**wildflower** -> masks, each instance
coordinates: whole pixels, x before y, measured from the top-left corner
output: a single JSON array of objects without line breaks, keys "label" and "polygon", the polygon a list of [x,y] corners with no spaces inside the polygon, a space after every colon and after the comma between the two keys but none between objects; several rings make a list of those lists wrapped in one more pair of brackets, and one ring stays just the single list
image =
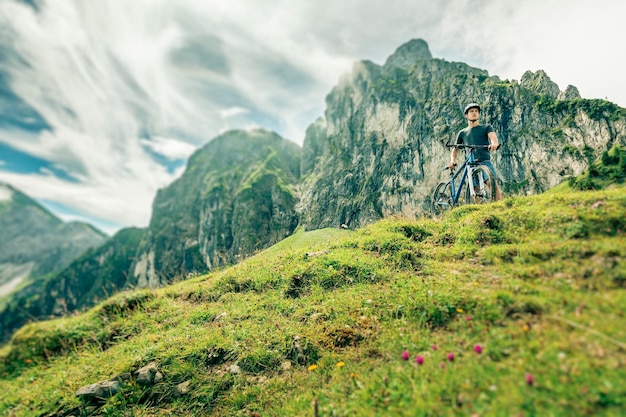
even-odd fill
[{"label": "wildflower", "polygon": [[434,344],[430,347],[435,351],[437,351],[438,350],[438,346],[435,344]]},{"label": "wildflower", "polygon": [[418,365],[422,365],[424,362],[424,357],[419,355],[417,355],[415,359],[415,360]]},{"label": "wildflower", "polygon": [[455,358],[455,355],[452,353],[448,353],[447,356],[447,360],[451,362],[453,362]]},{"label": "wildflower", "polygon": [[317,365],[315,364],[311,365],[308,368],[309,371],[315,371],[313,370],[317,369]]},{"label": "wildflower", "polygon": [[464,318],[466,322],[472,321],[471,320],[471,316],[465,316],[465,318]]},{"label": "wildflower", "polygon": [[339,362],[335,365],[340,368],[346,365],[345,364],[344,362],[343,362]]},{"label": "wildflower", "polygon": [[465,311],[461,308],[457,308],[457,312],[459,313],[463,313]]},{"label": "wildflower", "polygon": [[533,386],[535,381],[534,376],[530,373],[526,373],[525,378],[526,382],[528,386]]},{"label": "wildflower", "polygon": [[26,360],[25,358],[25,363],[27,364],[31,364],[32,362],[32,360],[28,358]]},{"label": "wildflower", "polygon": [[476,344],[473,349],[474,349],[474,350],[477,354],[481,354],[483,351],[483,349],[481,345],[480,344]]},{"label": "wildflower", "polygon": [[406,361],[409,359],[409,352],[405,350],[405,351],[402,352],[402,359]]},{"label": "wildflower", "polygon": [[440,363],[439,365],[441,369],[444,369],[445,367],[445,363]]}]

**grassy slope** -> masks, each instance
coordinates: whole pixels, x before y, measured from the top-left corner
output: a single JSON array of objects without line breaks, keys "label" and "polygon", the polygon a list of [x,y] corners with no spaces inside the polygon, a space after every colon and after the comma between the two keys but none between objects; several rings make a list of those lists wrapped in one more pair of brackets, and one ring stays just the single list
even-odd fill
[{"label": "grassy slope", "polygon": [[[118,295],[80,316],[25,326],[0,353],[0,414],[27,415],[74,415],[85,414],[149,416],[166,415],[313,415],[312,402],[317,398],[320,415],[405,416],[438,415],[619,415],[626,405],[626,235],[626,187],[575,193],[563,187],[540,196],[510,198],[493,205],[460,207],[438,220],[385,220],[355,232],[330,229],[299,233],[236,266],[152,292],[140,291]],[[84,407],[73,393],[81,386],[135,370],[156,360],[165,380],[148,388],[127,381],[121,392],[97,408]],[[191,380],[191,392],[181,396],[175,393],[176,384]],[[238,363],[242,374],[228,373],[229,366]],[[413,361],[417,354],[425,359],[421,367]],[[409,351],[409,361],[401,358],[404,350]],[[535,379],[527,384],[527,373]],[[473,350],[478,343],[483,353]]]}]

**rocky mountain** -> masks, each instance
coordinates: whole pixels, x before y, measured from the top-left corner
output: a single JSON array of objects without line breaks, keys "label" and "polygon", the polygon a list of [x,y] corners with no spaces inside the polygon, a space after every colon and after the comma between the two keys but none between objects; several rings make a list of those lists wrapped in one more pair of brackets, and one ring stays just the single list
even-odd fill
[{"label": "rocky mountain", "polygon": [[626,110],[606,101],[581,99],[577,89],[570,85],[562,92],[544,71],[526,72],[519,81],[502,80],[484,70],[432,57],[424,40],[413,40],[401,46],[381,66],[366,60],[356,63],[327,97],[325,115],[308,127],[303,149],[301,199],[298,206],[302,224],[310,229],[346,224],[351,227],[357,227],[389,215],[400,214],[410,219],[428,212],[431,192],[438,182],[446,178],[442,170],[449,159],[449,151],[443,144],[448,140],[454,140],[457,131],[466,126],[462,111],[465,104],[476,101],[482,105],[481,122],[492,124],[503,146],[496,154],[494,162],[502,178],[506,194],[534,194],[549,189],[567,177],[580,174],[589,164],[615,143],[626,144]]},{"label": "rocky mountain", "polygon": [[9,294],[20,286],[37,279],[59,272],[89,248],[97,247],[106,239],[105,235],[88,224],[77,222],[65,223],[25,194],[9,185],[0,183],[0,298]]},{"label": "rocky mountain", "polygon": [[139,287],[158,287],[188,273],[207,271],[221,265],[229,264],[269,246],[290,235],[298,223],[295,207],[296,199],[296,185],[299,181],[300,161],[300,147],[274,133],[262,129],[249,131],[231,131],[214,139],[202,149],[192,155],[183,176],[166,188],[159,191],[153,203],[153,213],[147,233],[140,245],[138,255],[131,272]]}]

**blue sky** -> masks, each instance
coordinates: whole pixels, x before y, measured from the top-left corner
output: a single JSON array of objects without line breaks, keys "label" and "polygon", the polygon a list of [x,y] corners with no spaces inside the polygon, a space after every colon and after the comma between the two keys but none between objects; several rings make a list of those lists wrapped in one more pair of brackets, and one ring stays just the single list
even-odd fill
[{"label": "blue sky", "polygon": [[149,223],[152,201],[158,189],[168,185],[183,172],[189,154],[228,129],[265,127],[301,145],[307,126],[324,113],[324,97],[357,60],[368,59],[381,64],[397,47],[413,38],[426,39],[435,58],[465,62],[506,79],[520,79],[524,71],[544,69],[563,91],[569,84],[576,86],[584,98],[604,98],[626,107],[623,69],[626,63],[621,44],[626,37],[626,1],[521,0],[516,2],[453,0],[372,0],[316,1],[250,0],[211,1],[181,0],[86,1],[0,0],[0,182],[7,182],[36,199],[65,220],[87,220],[109,234],[124,226],[145,226]]}]

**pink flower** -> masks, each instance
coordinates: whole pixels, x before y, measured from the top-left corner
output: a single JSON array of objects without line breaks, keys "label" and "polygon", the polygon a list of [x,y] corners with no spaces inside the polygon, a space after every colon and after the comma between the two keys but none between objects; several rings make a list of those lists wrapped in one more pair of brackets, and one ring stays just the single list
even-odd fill
[{"label": "pink flower", "polygon": [[445,363],[440,363],[439,365],[441,369],[444,369],[445,367]]},{"label": "pink flower", "polygon": [[431,347],[432,349],[436,351],[438,350],[438,346],[435,344],[434,343]]},{"label": "pink flower", "polygon": [[402,359],[406,361],[409,359],[409,352],[405,350],[405,351],[402,352]]},{"label": "pink flower", "polygon": [[455,358],[455,355],[452,353],[448,353],[447,356],[447,360],[451,362],[453,362]]},{"label": "pink flower", "polygon": [[481,345],[480,344],[476,344],[473,349],[474,349],[474,350],[477,354],[481,354],[483,351],[483,349]]},{"label": "pink flower", "polygon": [[526,373],[525,376],[525,378],[527,385],[532,386],[534,385],[535,379],[534,381],[534,376],[530,373]]},{"label": "pink flower", "polygon": [[465,316],[465,321],[470,321],[471,319],[471,317],[469,316]]},{"label": "pink flower", "polygon": [[415,360],[418,365],[422,365],[424,362],[424,357],[419,355],[417,355],[415,359]]}]

